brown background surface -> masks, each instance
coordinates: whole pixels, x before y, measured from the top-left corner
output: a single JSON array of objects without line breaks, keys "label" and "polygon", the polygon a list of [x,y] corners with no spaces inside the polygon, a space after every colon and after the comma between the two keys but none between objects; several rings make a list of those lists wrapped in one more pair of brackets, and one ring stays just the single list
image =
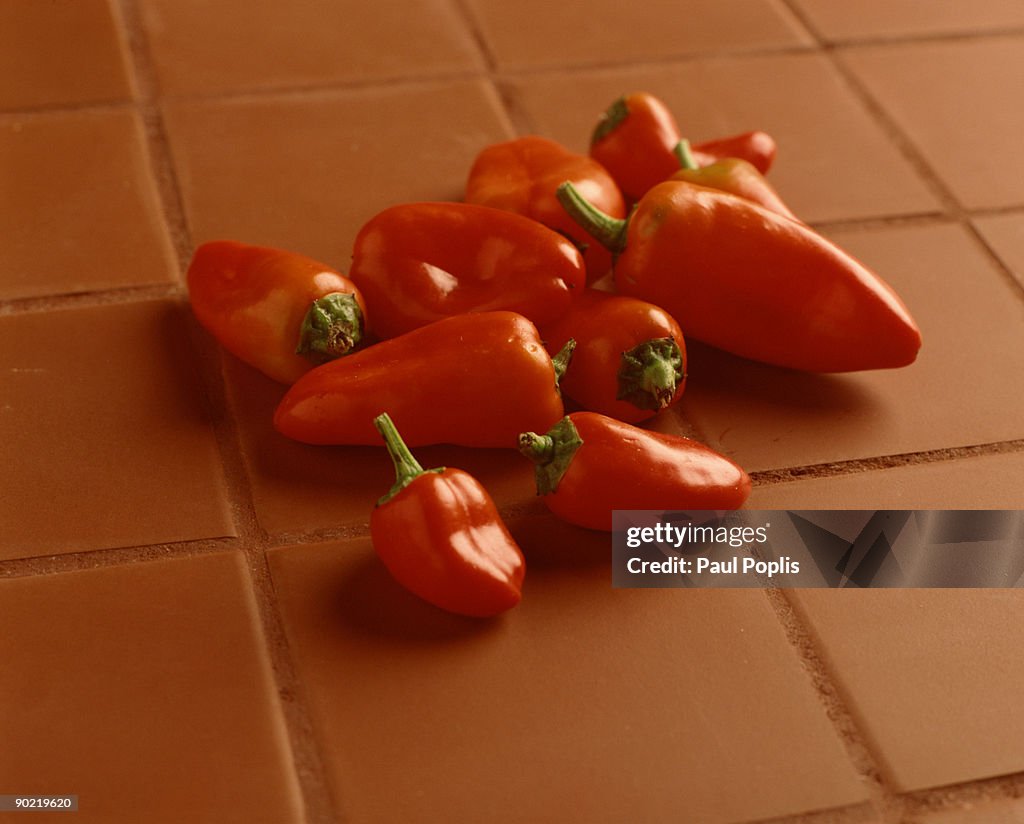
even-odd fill
[{"label": "brown background surface", "polygon": [[495,622],[471,622],[435,611],[398,588],[376,562],[366,533],[369,507],[390,485],[391,465],[380,448],[310,448],[281,439],[269,423],[282,388],[223,353],[190,315],[182,276],[196,244],[221,237],[291,249],[346,270],[356,230],[376,211],[400,201],[459,198],[473,156],[488,143],[535,132],[585,151],[592,123],[614,97],[643,88],[665,99],[692,141],[763,128],[780,144],[771,179],[795,212],[878,270],[905,298],[925,334],[920,361],[905,370],[838,376],[803,376],[691,345],[691,376],[683,403],[652,426],[697,437],[741,463],[755,479],[751,508],[1020,508],[1024,503],[1024,216],[1024,7],[1016,0],[701,0],[645,3],[466,0],[52,0],[0,0],[0,794],[79,794],[80,813],[31,819],[90,822],[716,822],[1006,824],[1024,823],[1023,597],[1016,591],[612,591],[609,537],[558,524],[536,502],[528,465],[516,453],[435,447],[416,451],[423,464],[463,466],[487,484],[524,549],[530,570],[522,606]]}]

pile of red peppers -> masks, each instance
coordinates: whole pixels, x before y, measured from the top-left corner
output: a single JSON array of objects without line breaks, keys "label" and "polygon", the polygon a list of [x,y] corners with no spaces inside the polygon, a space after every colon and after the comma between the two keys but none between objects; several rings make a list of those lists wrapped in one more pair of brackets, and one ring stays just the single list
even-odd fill
[{"label": "pile of red peppers", "polygon": [[633,93],[615,101],[596,122],[588,155],[578,154],[545,137],[527,136],[483,148],[470,168],[463,201],[396,204],[370,219],[357,234],[348,273],[293,252],[220,240],[198,246],[187,274],[190,301],[198,321],[232,354],[288,387],[274,413],[274,428],[286,437],[308,444],[384,445],[395,466],[396,483],[371,512],[370,529],[375,551],[397,582],[433,605],[458,614],[485,617],[501,614],[521,599],[526,561],[484,486],[460,469],[422,469],[409,448],[436,443],[516,450],[535,464],[537,491],[554,515],[582,528],[610,531],[613,509],[726,510],[744,505],[751,481],[739,465],[695,440],[660,433],[644,424],[679,400],[687,383],[687,338],[778,367],[823,373],[903,367],[915,361],[922,337],[905,304],[879,276],[798,218],[766,179],[777,150],[771,135],[757,130],[690,145],[665,104],[648,93]]}]

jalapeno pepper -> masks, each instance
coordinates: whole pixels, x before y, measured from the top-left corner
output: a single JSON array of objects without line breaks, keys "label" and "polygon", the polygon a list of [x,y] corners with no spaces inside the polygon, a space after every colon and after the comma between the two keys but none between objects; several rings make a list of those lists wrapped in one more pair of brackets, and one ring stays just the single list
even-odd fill
[{"label": "jalapeno pepper", "polygon": [[749,476],[741,467],[698,441],[674,435],[649,431],[593,412],[575,412],[562,419],[544,435],[526,431],[519,438],[519,451],[536,464],[537,491],[553,514],[573,524],[592,529],[611,530],[613,509],[728,510],[740,508],[748,496],[751,486]]},{"label": "jalapeno pepper", "polygon": [[[591,137],[590,155],[607,169],[618,184],[624,196],[631,202],[637,201],[653,186],[666,180],[681,167],[678,149],[682,136],[672,112],[660,99],[646,92],[636,92],[624,96],[613,102],[599,120]],[[692,145],[693,157],[699,166],[708,165],[726,157],[737,157],[748,161],[763,174],[767,173],[775,154],[775,141],[764,132],[755,131]]]},{"label": "jalapeno pepper", "polygon": [[780,366],[816,372],[836,372],[901,367],[914,361],[921,344],[921,333],[901,299],[877,274],[807,226],[737,196],[681,181],[668,181],[655,186],[638,204],[628,221],[606,220],[575,193],[570,184],[559,190],[565,206],[611,249],[618,249],[614,272],[616,290],[653,302],[672,314],[688,336],[741,356]]},{"label": "jalapeno pepper", "polygon": [[485,447],[512,447],[523,428],[548,427],[564,413],[557,382],[571,348],[555,361],[548,355],[533,324],[522,316],[508,311],[457,315],[375,344],[349,356],[317,367],[298,380],[282,398],[272,419],[277,430],[289,438],[310,444],[373,444],[379,441],[372,422],[381,409],[387,409],[410,446],[444,443]]},{"label": "jalapeno pepper", "polygon": [[468,473],[456,468],[423,469],[404,442],[387,413],[375,417],[374,424],[383,438],[396,470],[396,483],[371,512],[370,525],[371,539],[376,553],[398,583],[428,602],[453,613],[475,617],[493,617],[519,604],[526,565],[519,547],[507,529],[486,489]]},{"label": "jalapeno pepper", "polygon": [[331,267],[299,254],[283,250],[222,240],[205,243],[197,248],[186,274],[191,306],[198,321],[231,353],[281,383],[291,383],[315,365],[346,354],[362,343],[366,310],[362,295],[353,282]]},{"label": "jalapeno pepper", "polygon": [[589,289],[583,294],[563,317],[542,329],[542,336],[550,352],[557,352],[571,339],[576,341],[572,359],[560,383],[563,394],[587,409],[633,423],[645,420],[676,402],[682,395],[686,378],[686,353],[683,334],[675,320],[660,307],[636,298]]},{"label": "jalapeno pepper", "polygon": [[737,195],[792,219],[798,219],[785,203],[774,188],[752,164],[740,158],[732,157],[717,160],[708,165],[700,166],[694,156],[687,140],[682,140],[677,148],[677,153],[682,167],[671,176],[671,180],[682,180]]},{"label": "jalapeno pepper", "polygon": [[569,239],[527,217],[491,207],[457,202],[401,204],[384,210],[365,224],[356,239],[350,277],[360,287],[371,313],[373,331],[382,338],[392,337],[449,316],[473,312],[504,310],[518,312],[536,323],[545,323],[561,315],[587,280],[581,254]]},{"label": "jalapeno pepper", "polygon": [[465,195],[465,201],[509,211],[531,218],[571,238],[583,252],[588,281],[596,280],[611,269],[611,255],[564,212],[556,197],[557,187],[566,180],[571,181],[589,201],[608,214],[624,217],[626,212],[625,204],[616,184],[608,172],[592,158],[571,151],[555,141],[540,136],[527,136],[485,147],[475,159],[468,178]]}]

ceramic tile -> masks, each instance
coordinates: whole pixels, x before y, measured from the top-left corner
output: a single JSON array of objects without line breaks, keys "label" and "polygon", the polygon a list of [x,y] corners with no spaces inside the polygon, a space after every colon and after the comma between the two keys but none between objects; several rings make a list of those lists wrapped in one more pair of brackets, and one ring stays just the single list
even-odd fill
[{"label": "ceramic tile", "polygon": [[[384,447],[315,446],[294,442],[277,433],[272,426],[273,413],[286,388],[232,358],[226,368],[233,409],[240,426],[242,450],[248,470],[257,517],[264,529],[271,533],[296,533],[367,524],[374,504],[394,483],[394,469]],[[449,446],[433,446],[413,450],[423,467],[455,466],[473,474],[485,487],[498,505],[504,507],[525,503],[535,496],[532,464],[513,450],[472,449]]]},{"label": "ceramic tile", "polygon": [[58,113],[0,116],[0,237],[0,298],[19,298],[98,290],[123,286],[171,282],[177,277],[176,266],[149,167],[141,124],[133,113],[127,110],[86,110]]},{"label": "ceramic tile", "polygon": [[608,536],[572,532],[539,519],[512,525],[530,565],[522,604],[496,621],[478,622],[440,612],[398,588],[374,556],[367,541],[281,548],[270,553],[272,573],[331,786],[345,818],[362,822],[416,820],[425,809],[437,821],[701,821],[709,824],[778,815],[859,801],[866,796],[761,591],[646,591],[609,589]]},{"label": "ceramic tile", "polygon": [[371,6],[352,0],[306,0],[284,4],[270,0],[227,0],[212,3],[190,0],[142,0],[139,8],[163,93],[170,95],[315,86],[343,82],[364,81],[406,76],[415,77],[480,69],[481,58],[455,4],[437,0],[384,0]]},{"label": "ceramic tile", "polygon": [[901,128],[962,205],[970,209],[1021,205],[1024,200],[1024,158],[1019,151],[1019,135],[1024,128],[1024,107],[1007,105],[1006,90],[1024,87],[1024,38],[1008,37],[933,42],[898,46],[853,48],[841,56]]},{"label": "ceramic tile", "polygon": [[1024,436],[1024,387],[1006,377],[1024,371],[1024,303],[966,231],[954,223],[833,233],[832,238],[887,279],[902,296],[921,327],[924,344],[916,363],[903,369],[827,375],[787,371],[736,358],[706,347],[688,343],[690,376],[682,407],[712,445],[735,459],[749,471],[807,465],[1010,440]]},{"label": "ceramic tile", "polygon": [[922,824],[1024,824],[1024,800],[1019,798],[1003,800],[968,802],[964,805],[952,807],[920,819]]},{"label": "ceramic tile", "polygon": [[0,659],[9,663],[0,669],[0,724],[5,745],[0,751],[0,774],[6,791],[33,794],[75,793],[79,798],[78,813],[28,816],[34,820],[131,824],[135,822],[260,822],[278,824],[302,821],[301,802],[255,605],[240,554],[213,555],[0,581],[0,623],[9,630],[0,635]]},{"label": "ceramic tile", "polygon": [[974,224],[1002,262],[1024,286],[1024,212],[1011,213],[978,217],[973,219]]},{"label": "ceramic tile", "polygon": [[844,82],[829,61],[817,55],[785,55],[697,60],[653,66],[517,77],[507,82],[534,130],[584,152],[599,115],[613,100],[630,91],[646,90],[660,97],[672,110],[684,136],[694,142],[760,129],[774,136],[779,153],[768,177],[790,207],[807,222],[933,212],[941,208],[936,199]]},{"label": "ceramic tile", "polygon": [[746,505],[753,509],[1024,509],[1024,453],[1017,452],[939,461],[825,478],[793,481],[754,488]]},{"label": "ceramic tile", "polygon": [[26,0],[1,0],[0,5],[0,110],[31,108],[53,105],[122,100],[131,98],[132,92],[119,25],[111,0],[61,0],[43,3]]},{"label": "ceramic tile", "polygon": [[0,476],[0,559],[231,535],[233,531],[218,455],[183,322],[182,309],[175,301],[154,302],[12,315],[0,319],[0,439],[4,469]]},{"label": "ceramic tile", "polygon": [[632,61],[651,61],[695,53],[804,45],[810,41],[804,31],[782,4],[750,0],[690,0],[682,11],[677,3],[662,1],[631,5],[626,26],[621,4],[607,0],[591,0],[582,14],[580,6],[570,3],[554,4],[536,0],[523,0],[514,4],[491,0],[470,0],[468,5],[479,22],[484,38],[502,70]]},{"label": "ceramic tile", "polygon": [[961,0],[932,0],[926,4],[915,0],[860,0],[855,4],[839,0],[797,0],[797,5],[806,15],[811,24],[828,40],[837,41],[861,38],[895,38],[911,36],[960,34],[975,33],[1024,26],[1024,8],[1015,0],[982,0],[966,3]]},{"label": "ceramic tile", "polygon": [[355,235],[364,222],[382,209],[403,201],[459,199],[473,158],[483,145],[507,138],[510,132],[493,90],[482,82],[469,81],[446,84],[343,92],[289,99],[168,104],[167,118],[183,196],[195,243],[224,238],[294,250],[347,270]]},{"label": "ceramic tile", "polygon": [[1019,651],[1024,638],[1024,591],[1003,589],[953,590],[801,590],[792,591],[792,598],[818,638],[825,657],[884,771],[899,791],[915,790],[1024,771],[1024,719],[1019,711],[1019,687],[1024,671]]}]

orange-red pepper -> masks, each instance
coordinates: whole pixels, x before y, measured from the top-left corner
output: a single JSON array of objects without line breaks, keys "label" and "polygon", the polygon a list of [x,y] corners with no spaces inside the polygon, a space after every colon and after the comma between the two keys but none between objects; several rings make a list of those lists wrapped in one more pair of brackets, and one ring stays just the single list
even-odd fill
[{"label": "orange-red pepper", "polygon": [[401,204],[384,210],[365,224],[357,236],[349,275],[362,291],[370,311],[373,331],[382,338],[392,337],[446,317],[471,312],[506,310],[518,312],[536,323],[546,323],[563,313],[587,279],[581,254],[569,239],[525,216],[486,206],[455,202]]},{"label": "orange-red pepper", "polygon": [[752,164],[742,158],[730,157],[724,158],[703,166],[699,165],[690,149],[688,141],[682,140],[677,151],[682,167],[671,176],[671,180],[682,180],[737,195],[792,219],[799,219],[788,207],[774,188]]},{"label": "orange-red pepper", "polygon": [[385,412],[373,420],[385,442],[396,471],[396,483],[371,511],[370,530],[374,550],[396,581],[431,604],[457,614],[475,617],[493,617],[519,604],[525,572],[525,560],[486,489],[471,475],[455,467],[424,470],[405,444],[389,416]]},{"label": "orange-red pepper", "polygon": [[383,341],[310,371],[294,384],[279,402],[273,421],[277,430],[287,437],[310,444],[365,445],[379,442],[372,420],[383,410],[387,410],[410,446],[444,443],[485,447],[513,447],[522,429],[551,426],[564,412],[556,381],[564,365],[549,357],[532,322],[513,312],[486,312],[454,316]]},{"label": "orange-red pepper", "polygon": [[678,401],[683,392],[686,379],[686,352],[683,334],[677,322],[662,308],[641,299],[589,289],[585,292],[561,318],[540,330],[549,352],[560,351],[570,339],[576,341],[572,358],[560,383],[563,394],[587,409],[633,423],[645,420]]},{"label": "orange-red pepper", "polygon": [[195,317],[229,352],[278,381],[290,384],[316,364],[347,354],[362,343],[367,306],[355,284],[333,268],[294,252],[222,240],[201,244],[196,250],[186,274],[190,300]]},{"label": "orange-red pepper", "polygon": [[680,436],[650,431],[592,412],[574,412],[561,420],[545,434],[524,432],[519,439],[519,451],[536,464],[537,490],[550,510],[561,519],[588,529],[612,530],[612,511],[633,509],[726,510],[737,509],[745,502],[751,487],[749,476],[741,467],[700,442]]},{"label": "orange-red pepper", "polygon": [[[628,201],[636,202],[653,186],[666,180],[680,168],[679,148],[682,138],[678,125],[670,109],[658,98],[648,92],[634,92],[615,100],[598,121],[591,138],[590,154],[610,172]],[[736,157],[748,161],[764,175],[775,157],[775,141],[765,132],[753,131],[695,144],[691,148],[698,166],[708,165],[726,157]]]},{"label": "orange-red pepper", "polygon": [[662,305],[677,320],[686,335],[744,357],[786,367],[817,372],[839,372],[904,366],[914,361],[921,344],[921,333],[903,302],[881,278],[843,250],[806,226],[737,196],[681,181],[659,183],[642,199],[628,221],[606,220],[576,195],[570,184],[560,190],[565,205],[596,234],[602,234],[608,247],[618,250],[614,273],[616,290]]},{"label": "orange-red pepper", "polygon": [[561,182],[569,180],[593,203],[605,213],[621,217],[626,215],[626,206],[613,178],[601,165],[588,156],[575,153],[553,140],[538,136],[527,136],[485,147],[476,157],[468,177],[465,194],[465,201],[509,211],[531,218],[571,238],[582,251],[587,269],[588,280],[593,281],[607,273],[611,267],[611,257],[607,250],[568,216],[557,200],[556,191]]},{"label": "orange-red pepper", "polygon": [[754,166],[762,175],[766,175],[772,166],[777,153],[777,145],[775,140],[769,133],[759,130],[753,130],[738,134],[695,143],[691,147],[698,166],[705,166],[727,158],[740,158]]}]

